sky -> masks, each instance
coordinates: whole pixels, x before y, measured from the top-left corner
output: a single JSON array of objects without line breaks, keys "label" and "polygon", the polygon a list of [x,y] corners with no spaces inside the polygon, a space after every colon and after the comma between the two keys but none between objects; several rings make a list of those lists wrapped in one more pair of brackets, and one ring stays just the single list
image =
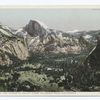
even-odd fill
[{"label": "sky", "polygon": [[0,23],[3,23],[1,24],[6,25],[13,28],[17,29],[26,25],[29,21],[31,19],[35,20],[35,19],[43,22],[44,23],[50,28],[56,29],[64,31],[69,31],[78,30],[82,31],[89,30],[100,30],[100,9],[86,9],[80,8],[82,9],[77,8],[79,9],[67,8],[7,8],[9,9],[5,8],[0,8]]}]

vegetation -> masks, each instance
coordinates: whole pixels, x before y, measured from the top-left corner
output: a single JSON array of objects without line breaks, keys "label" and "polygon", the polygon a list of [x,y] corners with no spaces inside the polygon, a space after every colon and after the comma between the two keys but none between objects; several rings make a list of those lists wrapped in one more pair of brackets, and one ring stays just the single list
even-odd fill
[{"label": "vegetation", "polygon": [[[82,52],[77,53],[71,52],[66,53],[60,52],[48,52],[42,51],[44,52],[39,52],[38,50],[33,52],[29,52],[26,45],[25,44],[23,39],[18,37],[13,37],[5,36],[4,34],[0,34],[0,91],[4,92],[8,92],[15,91],[13,92],[20,91],[47,91],[51,92],[70,91],[100,91],[100,45],[100,41],[98,41],[97,45],[94,43],[86,41],[81,35],[79,38],[79,42],[75,44],[79,46],[82,48]],[[72,35],[68,35],[64,37],[67,37],[66,42],[67,40],[69,44],[65,44],[67,45],[66,47],[70,46],[74,47],[75,45],[74,43],[76,42],[75,37],[71,36]],[[59,38],[59,40],[57,43],[61,42]],[[63,40],[62,42],[61,44],[63,44]],[[55,38],[54,36],[53,41]],[[58,46],[57,44],[55,47]]]}]

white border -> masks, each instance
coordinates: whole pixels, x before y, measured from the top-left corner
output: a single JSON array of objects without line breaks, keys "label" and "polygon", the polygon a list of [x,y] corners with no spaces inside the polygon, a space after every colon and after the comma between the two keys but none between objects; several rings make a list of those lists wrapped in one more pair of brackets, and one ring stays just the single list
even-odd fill
[{"label": "white border", "polygon": [[79,5],[81,4],[84,5],[82,4],[87,5],[95,5],[96,3],[96,5],[100,4],[100,0],[1,0],[0,3],[0,5],[49,5],[47,4],[52,5],[67,5],[65,4],[70,5]]}]

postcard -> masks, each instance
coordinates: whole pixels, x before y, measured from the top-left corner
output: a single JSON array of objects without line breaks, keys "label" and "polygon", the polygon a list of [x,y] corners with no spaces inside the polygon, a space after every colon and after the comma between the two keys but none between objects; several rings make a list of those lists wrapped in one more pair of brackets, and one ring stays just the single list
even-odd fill
[{"label": "postcard", "polygon": [[26,96],[24,95],[31,96],[85,96],[83,95],[92,96],[100,96],[99,91],[100,93],[100,21],[100,6],[90,5],[84,6],[86,5],[66,5],[52,6],[48,5],[46,6],[1,6],[0,9],[0,95],[10,96],[8,95],[17,96]]}]

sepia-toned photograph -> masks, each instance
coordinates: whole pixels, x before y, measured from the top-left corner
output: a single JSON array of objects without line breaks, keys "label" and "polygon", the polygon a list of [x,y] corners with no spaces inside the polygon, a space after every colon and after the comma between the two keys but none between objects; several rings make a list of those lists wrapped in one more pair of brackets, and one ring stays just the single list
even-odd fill
[{"label": "sepia-toned photograph", "polygon": [[46,92],[61,92],[100,92],[100,9],[88,7],[69,7],[63,6],[65,7],[14,7],[16,8],[11,7],[5,8],[7,7],[1,7],[0,10],[0,92]]}]

